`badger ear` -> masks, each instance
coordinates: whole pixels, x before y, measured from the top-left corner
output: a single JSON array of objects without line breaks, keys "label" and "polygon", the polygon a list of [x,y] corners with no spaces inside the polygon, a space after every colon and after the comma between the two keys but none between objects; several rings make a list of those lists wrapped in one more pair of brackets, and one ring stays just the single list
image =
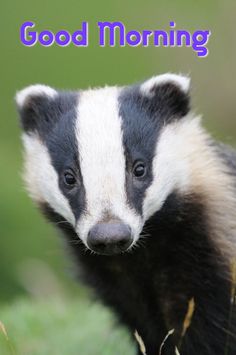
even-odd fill
[{"label": "badger ear", "polygon": [[55,113],[56,109],[55,100],[58,95],[58,92],[49,86],[36,84],[36,85],[29,86],[20,91],[16,95],[16,102],[18,110],[20,117],[22,127],[25,132],[29,132],[36,131],[40,133],[48,130],[53,121],[55,121]]},{"label": "badger ear", "polygon": [[141,84],[140,89],[142,97],[148,101],[148,106],[152,113],[153,114],[159,114],[167,120],[173,118],[183,117],[189,112],[190,108],[190,99],[189,95],[190,85],[190,78],[181,75],[171,74],[162,74],[164,75],[155,76]]}]

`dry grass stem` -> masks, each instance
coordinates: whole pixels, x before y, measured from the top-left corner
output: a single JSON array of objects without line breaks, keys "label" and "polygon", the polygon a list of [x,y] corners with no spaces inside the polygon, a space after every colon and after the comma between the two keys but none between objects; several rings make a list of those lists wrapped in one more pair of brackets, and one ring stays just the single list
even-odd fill
[{"label": "dry grass stem", "polygon": [[232,264],[232,281],[231,296],[231,302],[233,303],[235,302],[236,290],[236,262],[235,260]]},{"label": "dry grass stem", "polygon": [[144,343],[142,339],[137,330],[136,329],[134,334],[137,341],[139,345],[141,351],[143,355],[147,355],[146,352],[145,344]]},{"label": "dry grass stem", "polygon": [[185,337],[184,336],[187,330],[191,324],[191,323],[195,308],[195,303],[194,298],[191,298],[188,304],[188,309],[183,323],[183,327],[181,335],[181,337]]},{"label": "dry grass stem", "polygon": [[175,347],[175,355],[180,355],[179,351],[177,347]]},{"label": "dry grass stem", "polygon": [[7,340],[8,340],[8,337],[6,329],[3,323],[0,321],[0,330],[4,335]]},{"label": "dry grass stem", "polygon": [[162,353],[162,350],[165,344],[165,343],[169,337],[169,336],[173,334],[175,330],[173,329],[172,329],[169,331],[168,332],[163,341],[160,347],[159,351],[159,355],[163,354]]}]

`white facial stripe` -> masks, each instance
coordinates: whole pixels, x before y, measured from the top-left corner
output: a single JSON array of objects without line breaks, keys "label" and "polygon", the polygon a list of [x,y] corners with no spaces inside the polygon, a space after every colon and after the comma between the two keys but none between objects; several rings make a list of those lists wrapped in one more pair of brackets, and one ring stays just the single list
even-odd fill
[{"label": "white facial stripe", "polygon": [[179,121],[176,121],[163,128],[157,143],[155,156],[153,160],[153,181],[149,188],[147,189],[143,203],[143,211],[145,220],[149,218],[157,211],[161,208],[169,194],[175,190],[182,192],[188,191],[189,189],[192,178],[191,174],[193,170],[191,158],[197,155],[197,151],[199,144],[203,145],[202,136],[201,138],[202,132],[199,123],[199,118],[192,118],[190,115]]},{"label": "white facial stripe", "polygon": [[118,98],[119,90],[117,87],[86,91],[81,94],[78,106],[78,115],[76,132],[79,149],[80,164],[86,195],[87,212],[80,219],[78,225],[78,233],[81,239],[86,243],[87,234],[90,228],[96,223],[103,218],[103,213],[107,211],[112,215],[119,218],[125,223],[129,224],[133,231],[134,237],[138,238],[141,227],[140,217],[130,208],[126,202],[125,181],[125,160],[122,139],[121,119],[118,112]]},{"label": "white facial stripe", "polygon": [[48,86],[39,84],[35,84],[27,87],[16,93],[16,100],[18,107],[23,107],[24,104],[28,97],[33,96],[43,96],[41,95],[47,96],[51,98],[55,97],[57,95],[57,91],[52,88]]},{"label": "white facial stripe", "polygon": [[47,149],[36,135],[32,135],[22,134],[23,142],[25,150],[25,172],[24,177],[29,191],[33,199],[39,202],[46,202],[58,213],[73,225],[75,225],[75,219],[68,202],[60,190],[58,184],[58,175],[51,163],[50,157]]},{"label": "white facial stripe", "polygon": [[142,84],[140,88],[141,92],[145,95],[149,97],[153,95],[152,91],[153,87],[162,84],[168,83],[172,83],[178,86],[182,91],[186,93],[189,91],[190,83],[190,78],[189,78],[185,76],[168,73],[167,74],[163,74],[158,76],[153,77]]}]

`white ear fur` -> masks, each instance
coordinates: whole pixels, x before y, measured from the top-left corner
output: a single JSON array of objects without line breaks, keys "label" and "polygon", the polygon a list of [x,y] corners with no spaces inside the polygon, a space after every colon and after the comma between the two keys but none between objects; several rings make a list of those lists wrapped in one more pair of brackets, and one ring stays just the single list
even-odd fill
[{"label": "white ear fur", "polygon": [[57,91],[50,87],[46,85],[39,84],[35,84],[27,87],[18,92],[17,93],[15,99],[17,104],[19,108],[22,108],[24,105],[28,97],[41,96],[47,96],[51,98],[55,97],[57,93]]},{"label": "white ear fur", "polygon": [[161,84],[172,83],[180,88],[184,93],[188,93],[190,86],[190,78],[186,77],[186,76],[168,73],[160,75],[151,78],[146,81],[141,85],[140,89],[142,93],[146,96],[152,96],[153,94],[152,89],[157,86]]}]

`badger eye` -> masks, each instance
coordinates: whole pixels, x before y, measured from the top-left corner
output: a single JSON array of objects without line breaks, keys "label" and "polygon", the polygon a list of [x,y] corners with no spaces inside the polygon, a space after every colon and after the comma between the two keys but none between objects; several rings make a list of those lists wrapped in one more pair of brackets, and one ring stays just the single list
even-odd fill
[{"label": "badger eye", "polygon": [[146,167],[144,163],[142,162],[137,162],[134,166],[133,171],[133,175],[138,178],[144,177],[146,173]]},{"label": "badger eye", "polygon": [[71,172],[65,172],[64,175],[64,180],[65,184],[72,187],[76,182],[76,178],[74,176]]}]

